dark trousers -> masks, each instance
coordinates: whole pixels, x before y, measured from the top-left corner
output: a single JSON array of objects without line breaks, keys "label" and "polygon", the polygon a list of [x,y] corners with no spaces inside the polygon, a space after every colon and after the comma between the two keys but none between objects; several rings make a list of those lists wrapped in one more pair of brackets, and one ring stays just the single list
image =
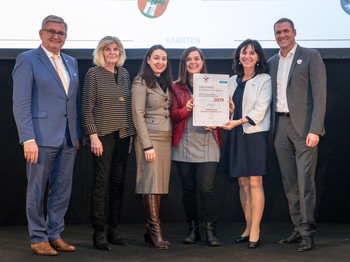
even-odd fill
[{"label": "dark trousers", "polygon": [[122,202],[122,198],[124,189],[124,180],[127,162],[129,155],[130,136],[122,139],[119,138],[119,132],[114,132],[114,133],[99,137],[100,140],[103,146],[103,154],[99,157],[94,156],[94,178],[92,198],[92,215],[91,213],[93,227],[99,231],[103,231],[106,220],[106,206],[108,203],[108,218],[107,220],[110,227],[116,228],[119,221]]},{"label": "dark trousers", "polygon": [[217,210],[216,199],[214,191],[214,187],[217,167],[219,163],[215,162],[194,163],[180,162],[176,161],[176,163],[182,186],[183,196],[183,203],[185,211],[186,216],[188,221],[198,221],[199,219],[198,211],[197,190],[198,189],[200,204],[201,215],[205,221],[210,222],[217,222]]}]

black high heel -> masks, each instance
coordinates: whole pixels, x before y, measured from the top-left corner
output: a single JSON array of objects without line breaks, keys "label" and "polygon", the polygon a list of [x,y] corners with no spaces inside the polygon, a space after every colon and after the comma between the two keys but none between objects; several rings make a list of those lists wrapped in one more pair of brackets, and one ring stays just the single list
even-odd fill
[{"label": "black high heel", "polygon": [[260,239],[258,239],[258,240],[254,242],[252,241],[248,241],[248,248],[253,249],[253,248],[257,248],[260,244]]},{"label": "black high heel", "polygon": [[241,236],[234,239],[235,244],[236,243],[240,243],[247,242],[249,241],[249,235],[245,236]]}]

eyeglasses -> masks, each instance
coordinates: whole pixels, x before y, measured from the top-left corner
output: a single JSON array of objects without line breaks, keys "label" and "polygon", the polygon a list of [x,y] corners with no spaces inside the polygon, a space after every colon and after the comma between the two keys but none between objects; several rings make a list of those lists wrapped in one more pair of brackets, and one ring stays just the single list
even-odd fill
[{"label": "eyeglasses", "polygon": [[56,35],[61,38],[66,37],[66,33],[62,31],[58,31],[58,32],[52,29],[41,29],[45,31],[46,31],[49,37],[54,37]]}]

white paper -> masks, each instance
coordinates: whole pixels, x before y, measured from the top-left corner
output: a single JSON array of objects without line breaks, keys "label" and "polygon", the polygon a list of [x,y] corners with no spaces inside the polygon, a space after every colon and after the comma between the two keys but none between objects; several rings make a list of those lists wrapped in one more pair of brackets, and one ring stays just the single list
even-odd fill
[{"label": "white paper", "polygon": [[228,100],[229,96],[228,91],[228,83],[229,75],[223,74],[194,74],[193,85],[194,108],[193,109],[193,126],[221,126],[225,124],[229,121],[229,104]]}]

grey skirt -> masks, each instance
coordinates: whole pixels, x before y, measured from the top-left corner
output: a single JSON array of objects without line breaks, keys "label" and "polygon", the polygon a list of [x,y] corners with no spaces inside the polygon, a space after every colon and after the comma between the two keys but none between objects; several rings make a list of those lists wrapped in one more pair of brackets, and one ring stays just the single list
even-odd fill
[{"label": "grey skirt", "polygon": [[171,132],[159,132],[155,133],[151,133],[150,136],[154,150],[155,150],[156,158],[154,162],[150,163],[146,161],[144,151],[137,137],[136,136],[135,143],[135,151],[137,167],[136,186],[136,194],[168,194],[169,189],[169,185],[171,164]]}]

